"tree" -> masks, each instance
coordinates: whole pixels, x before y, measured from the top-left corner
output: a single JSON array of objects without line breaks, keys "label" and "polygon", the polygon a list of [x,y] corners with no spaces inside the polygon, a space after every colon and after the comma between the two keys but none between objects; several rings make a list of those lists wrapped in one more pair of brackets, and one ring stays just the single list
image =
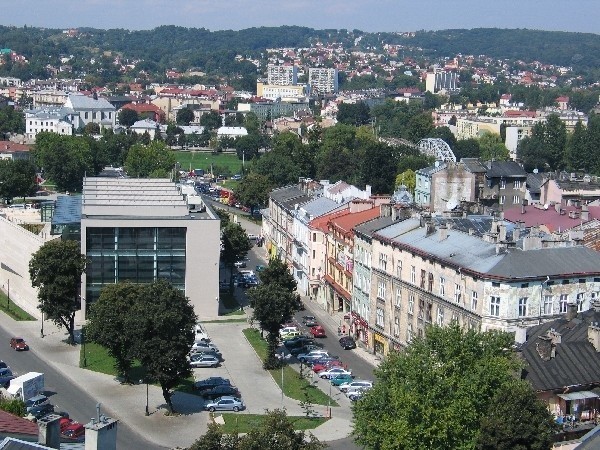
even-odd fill
[{"label": "tree", "polygon": [[120,282],[116,284],[107,285],[102,289],[99,299],[91,306],[87,324],[85,328],[86,338],[103,346],[115,360],[115,367],[119,375],[124,378],[126,382],[129,381],[129,371],[132,367],[135,338],[128,332],[132,327],[131,321],[136,318],[131,314],[132,307],[141,297],[140,293],[141,285]]},{"label": "tree", "polygon": [[341,103],[338,108],[337,119],[342,124],[358,126],[365,125],[370,123],[370,110],[368,105],[363,102],[357,102],[355,103]]},{"label": "tree", "polygon": [[92,154],[89,144],[85,138],[73,136],[62,136],[55,133],[47,132],[42,132],[37,134],[35,147],[33,152],[37,166],[42,168],[47,178],[51,179],[55,183],[58,190],[76,192],[81,191],[84,175],[92,170]]},{"label": "tree", "polygon": [[498,390],[491,400],[487,412],[481,419],[480,431],[475,448],[479,450],[546,450],[551,448],[554,441],[554,436],[556,429],[556,425],[552,416],[543,402],[539,400],[531,387],[526,381],[514,380],[502,390]]},{"label": "tree", "polygon": [[296,281],[290,272],[286,264],[279,258],[271,258],[266,268],[258,274],[263,284],[278,284],[290,292],[294,292],[298,286]]},{"label": "tree", "polygon": [[233,284],[234,263],[246,257],[247,253],[251,248],[251,243],[245,231],[239,223],[228,222],[222,229],[222,240],[223,244],[222,259],[225,264],[229,265],[231,274],[230,283]]},{"label": "tree", "polygon": [[429,449],[436,448],[473,449],[479,433],[481,417],[488,413],[491,399],[510,385],[519,364],[514,354],[510,349],[513,339],[508,333],[467,331],[455,324],[447,327],[433,326],[426,328],[424,337],[415,337],[403,353],[393,352],[387,356],[376,371],[378,382],[354,407],[354,435],[358,443],[369,448],[386,449]]},{"label": "tree", "polygon": [[479,138],[480,154],[480,158],[485,161],[495,160],[498,161],[502,161],[510,159],[510,153],[504,144],[501,140],[500,135],[486,132]]},{"label": "tree", "polygon": [[122,126],[129,127],[139,120],[139,114],[135,110],[128,108],[122,108],[119,112],[117,117],[118,121]]},{"label": "tree", "polygon": [[23,197],[34,194],[37,186],[35,181],[36,177],[35,165],[29,160],[0,160],[0,197],[8,201],[12,200],[15,197]]},{"label": "tree", "polygon": [[453,151],[458,161],[459,161],[463,158],[478,158],[481,156],[481,152],[480,145],[478,140],[474,138],[468,138],[470,139],[458,140],[453,150]]},{"label": "tree", "polygon": [[159,383],[169,411],[174,412],[172,401],[172,389],[178,385],[181,380],[190,376],[192,372],[187,357],[194,341],[194,333],[193,328],[197,320],[193,307],[182,291],[172,286],[169,282],[160,279],[143,287],[142,297],[132,305],[131,314],[134,319],[131,328],[128,332],[135,336],[134,354],[146,370],[147,377]]},{"label": "tree", "polygon": [[178,110],[176,116],[176,121],[178,125],[187,125],[194,120],[194,113],[192,109],[188,107],[185,107]]},{"label": "tree", "polygon": [[306,435],[305,431],[295,431],[293,422],[289,418],[284,410],[278,410],[268,411],[263,422],[245,435],[240,437],[236,434],[226,434],[221,431],[220,427],[215,424],[210,424],[206,433],[191,446],[188,450],[248,450],[261,449],[284,450],[321,450],[328,447],[311,434]]},{"label": "tree", "polygon": [[129,176],[137,178],[142,177],[158,178],[167,177],[174,166],[175,162],[175,154],[168,148],[164,142],[158,141],[154,141],[146,145],[140,144],[135,144],[130,148],[125,161],[125,170]]},{"label": "tree", "polygon": [[586,170],[589,166],[590,162],[588,158],[586,158],[586,146],[587,136],[586,129],[582,122],[578,121],[573,132],[568,138],[565,153],[565,164],[568,170]]},{"label": "tree", "polygon": [[79,297],[81,277],[86,267],[86,257],[81,254],[79,241],[65,241],[56,239],[45,243],[38,251],[34,253],[29,263],[29,274],[32,281],[32,286],[38,288],[39,309],[43,312],[46,318],[51,320],[59,327],[64,327],[69,334],[69,342],[74,343],[74,324],[75,312],[80,309],[80,301]]},{"label": "tree", "polygon": [[100,124],[94,122],[90,122],[84,126],[84,134],[92,135],[97,134],[95,135],[100,134]]},{"label": "tree", "polygon": [[259,323],[262,330],[267,331],[267,356],[263,364],[264,369],[271,369],[278,368],[281,363],[276,357],[276,353],[279,343],[279,332],[281,325],[289,321],[295,312],[299,310],[300,306],[300,299],[298,295],[289,291],[288,289],[276,283],[270,283],[268,284],[262,284],[248,291],[248,296],[250,299],[250,304],[253,309],[253,319]]},{"label": "tree", "polygon": [[234,191],[235,198],[238,199],[241,204],[247,206],[253,212],[256,207],[267,205],[268,201],[268,195],[272,187],[270,180],[266,176],[253,172],[251,172],[244,177],[236,187]]},{"label": "tree", "polygon": [[416,174],[412,169],[408,169],[403,172],[397,175],[395,182],[395,187],[397,188],[402,185],[406,186],[407,190],[412,193],[414,192],[416,185]]},{"label": "tree", "polygon": [[210,111],[209,113],[203,114],[200,118],[200,124],[205,127],[209,130],[218,129],[221,125],[221,118],[218,112],[214,111]]}]

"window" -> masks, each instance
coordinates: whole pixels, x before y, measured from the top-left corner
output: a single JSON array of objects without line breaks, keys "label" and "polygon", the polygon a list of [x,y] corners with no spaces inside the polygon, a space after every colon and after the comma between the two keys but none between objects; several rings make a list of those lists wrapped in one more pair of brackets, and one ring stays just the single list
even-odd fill
[{"label": "window", "polygon": [[461,285],[459,284],[455,284],[455,292],[454,299],[455,303],[460,303],[461,301],[462,294],[461,291]]},{"label": "window", "polygon": [[584,293],[578,293],[576,297],[577,301],[577,310],[578,312],[582,312],[584,307]]},{"label": "window", "polygon": [[432,273],[429,273],[428,276],[428,289],[431,293],[433,291],[434,277]]},{"label": "window", "polygon": [[551,295],[545,295],[543,300],[542,309],[542,314],[547,315],[551,315],[553,312],[553,296]]},{"label": "window", "polygon": [[394,321],[393,335],[397,337],[400,335],[400,318],[395,316]]},{"label": "window", "polygon": [[411,342],[411,341],[413,337],[413,328],[411,323],[410,322],[407,326],[407,342]]},{"label": "window", "polygon": [[426,306],[426,318],[425,316],[426,321],[430,323],[432,322],[433,312],[433,306],[431,303],[427,303]]},{"label": "window", "polygon": [[398,261],[396,267],[396,276],[399,278],[401,278],[402,272],[402,262],[400,261]]},{"label": "window", "polygon": [[312,252],[312,259],[316,259],[316,252],[314,249]]},{"label": "window", "polygon": [[514,195],[513,198],[513,204],[520,204],[520,196],[518,195]]},{"label": "window", "polygon": [[560,295],[559,304],[559,313],[566,313],[567,311],[568,299],[568,295],[566,294],[562,294]]},{"label": "window", "polygon": [[476,311],[477,310],[478,302],[478,294],[476,291],[472,291],[471,309],[472,311]]},{"label": "window", "polygon": [[514,188],[516,189],[520,189],[521,187],[521,182],[522,184],[521,180],[515,180],[514,183]]},{"label": "window", "polygon": [[420,288],[425,289],[426,277],[426,272],[425,270],[421,270]]},{"label": "window", "polygon": [[437,314],[437,325],[442,326],[443,326],[444,322],[444,310],[442,307],[438,307]]},{"label": "window", "polygon": [[491,296],[490,299],[490,315],[495,317],[499,317],[500,315],[500,297],[496,296]]},{"label": "window", "polygon": [[498,282],[492,282],[492,286],[495,287],[500,287],[500,283]]},{"label": "window", "polygon": [[521,297],[523,298],[519,298],[518,305],[518,316],[520,317],[524,317],[528,316],[528,298],[526,297]]},{"label": "window", "polygon": [[316,233],[312,233],[312,241],[315,242],[317,241],[317,237]]},{"label": "window", "polygon": [[395,306],[399,308],[401,307],[402,298],[402,292],[400,287],[396,288],[395,302]]},{"label": "window", "polygon": [[409,296],[408,309],[408,313],[412,315],[414,310],[414,306],[415,298],[413,294],[410,294]]},{"label": "window", "polygon": [[87,112],[84,113],[84,118],[87,119],[89,118],[89,113]]},{"label": "window", "polygon": [[502,189],[506,189],[506,181],[505,179],[501,179],[499,184],[499,188]]},{"label": "window", "polygon": [[418,317],[419,319],[423,319],[425,303],[423,299],[421,298],[419,298],[418,311]]},{"label": "window", "polygon": [[377,307],[376,312],[376,325],[380,327],[384,327],[384,312],[383,308],[379,307]]},{"label": "window", "polygon": [[380,299],[384,299],[385,301],[386,291],[386,286],[384,281],[380,280],[378,280],[377,291],[377,297]]},{"label": "window", "polygon": [[506,200],[506,199],[505,195],[501,195],[499,198],[499,204],[501,205],[505,204]]},{"label": "window", "polygon": [[411,283],[415,284],[416,282],[416,270],[415,266],[411,266],[411,273],[410,277],[411,279]]},{"label": "window", "polygon": [[385,271],[387,268],[387,255],[382,253],[380,253],[379,256],[379,268]]},{"label": "window", "polygon": [[444,297],[445,295],[445,279],[444,277],[440,277],[439,282],[440,284],[439,289],[439,293],[440,297]]}]

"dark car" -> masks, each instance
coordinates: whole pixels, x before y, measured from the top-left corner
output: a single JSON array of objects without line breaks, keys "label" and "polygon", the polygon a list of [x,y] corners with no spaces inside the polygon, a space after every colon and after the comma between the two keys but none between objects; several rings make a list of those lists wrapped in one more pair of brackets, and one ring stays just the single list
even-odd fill
[{"label": "dark car", "polygon": [[24,351],[29,350],[29,348],[27,344],[23,338],[17,337],[12,337],[10,343],[11,348],[12,348],[17,351]]},{"label": "dark car", "polygon": [[309,353],[312,350],[317,350],[323,348],[322,344],[314,343],[290,349],[290,353],[294,356],[305,353]]},{"label": "dark car", "polygon": [[54,406],[49,403],[44,403],[39,405],[31,407],[27,414],[26,418],[34,422],[45,416],[50,413],[54,412]]},{"label": "dark car", "polygon": [[8,365],[2,360],[0,360],[0,368],[8,368]]},{"label": "dark car", "polygon": [[311,366],[319,364],[320,365],[324,365],[328,364],[333,361],[337,360],[340,358],[337,356],[321,356],[323,357],[314,358],[306,362],[306,364]]},{"label": "dark car", "polygon": [[219,385],[207,390],[203,391],[201,395],[205,398],[212,400],[222,396],[230,396],[239,397],[239,393],[238,389],[233,386],[229,385]]},{"label": "dark car", "polygon": [[217,386],[224,385],[229,385],[231,384],[230,380],[220,377],[210,377],[203,380],[196,381],[194,384],[194,389],[198,390],[202,390],[211,389]]},{"label": "dark car", "polygon": [[348,336],[344,336],[339,339],[339,342],[343,349],[347,350],[356,348],[356,343],[354,339],[352,337]]},{"label": "dark car", "polygon": [[295,337],[285,341],[284,343],[285,347],[289,349],[301,347],[307,345],[314,344],[315,340],[311,337],[305,336],[297,336]]},{"label": "dark car", "polygon": [[6,388],[10,385],[10,381],[14,378],[15,378],[10,369],[10,368],[6,367],[4,368],[0,368],[0,386],[2,386]]},{"label": "dark car", "polygon": [[313,316],[303,316],[302,319],[302,323],[306,326],[310,328],[318,325],[318,324],[315,317]]}]

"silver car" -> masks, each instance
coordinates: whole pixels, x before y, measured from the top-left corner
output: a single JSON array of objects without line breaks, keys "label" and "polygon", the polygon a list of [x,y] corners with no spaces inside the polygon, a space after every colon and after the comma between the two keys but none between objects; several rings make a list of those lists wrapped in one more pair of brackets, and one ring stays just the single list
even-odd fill
[{"label": "silver car", "polygon": [[205,409],[211,412],[218,411],[232,411],[237,412],[241,410],[245,409],[245,405],[242,400],[236,397],[228,396],[223,396],[218,398],[213,401],[206,404]]},{"label": "silver car", "polygon": [[220,364],[220,360],[216,356],[208,355],[202,355],[197,358],[191,358],[190,365],[195,368],[204,367],[216,367]]},{"label": "silver car", "polygon": [[372,388],[374,382],[366,380],[355,380],[349,383],[340,384],[339,388],[342,392],[347,393],[352,392],[357,390],[368,389]]}]

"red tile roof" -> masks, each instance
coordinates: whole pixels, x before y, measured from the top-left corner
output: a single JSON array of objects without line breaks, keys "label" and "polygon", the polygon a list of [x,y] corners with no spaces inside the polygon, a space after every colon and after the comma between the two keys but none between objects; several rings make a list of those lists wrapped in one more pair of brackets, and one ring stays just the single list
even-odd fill
[{"label": "red tile roof", "polygon": [[14,415],[4,411],[0,410],[0,434],[5,435],[9,434],[16,435],[38,436],[38,426],[34,423],[26,419]]},{"label": "red tile roof", "polygon": [[372,208],[367,210],[354,213],[350,213],[346,215],[339,217],[334,218],[329,221],[333,227],[337,228],[345,233],[351,233],[353,228],[358,225],[362,223],[378,217],[380,213],[380,208]]},{"label": "red tile roof", "polygon": [[30,147],[29,145],[21,144],[9,141],[0,141],[0,153],[26,152],[30,151]]},{"label": "red tile roof", "polygon": [[328,228],[328,222],[334,218],[349,214],[350,214],[349,209],[347,208],[342,210],[323,215],[314,219],[309,223],[309,227],[313,229],[318,229],[323,232],[327,234]]}]

